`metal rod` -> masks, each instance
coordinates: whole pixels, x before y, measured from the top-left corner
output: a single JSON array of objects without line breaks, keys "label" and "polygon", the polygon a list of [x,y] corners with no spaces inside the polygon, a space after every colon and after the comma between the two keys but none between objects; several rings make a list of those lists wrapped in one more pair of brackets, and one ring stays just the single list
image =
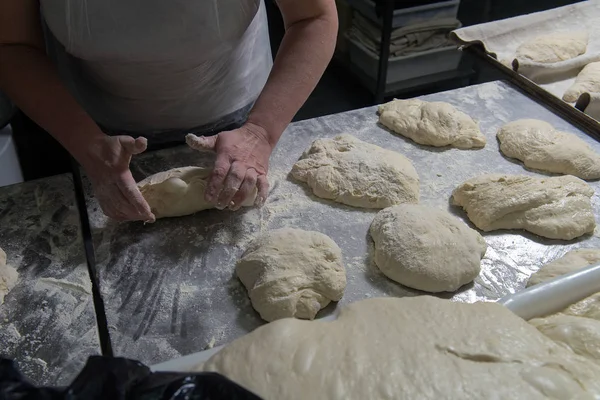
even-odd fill
[{"label": "metal rod", "polygon": [[380,43],[379,61],[377,81],[375,95],[375,103],[378,104],[382,103],[384,99],[387,80],[388,60],[389,60],[391,37],[394,8],[394,0],[385,0],[383,10],[383,21],[381,38]]}]

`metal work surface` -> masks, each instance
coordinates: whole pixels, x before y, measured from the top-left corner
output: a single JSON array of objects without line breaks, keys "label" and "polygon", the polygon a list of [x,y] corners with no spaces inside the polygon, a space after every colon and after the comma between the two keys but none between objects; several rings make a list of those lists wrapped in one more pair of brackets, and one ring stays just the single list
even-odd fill
[{"label": "metal work surface", "polygon": [[99,354],[94,311],[91,299],[89,277],[86,268],[71,178],[66,175],[0,188],[0,247],[5,250],[9,264],[17,268],[20,278],[0,308],[0,355],[16,360],[22,372],[39,384],[58,385],[68,384],[78,373],[89,355]]},{"label": "metal work surface", "polygon": [[[377,211],[353,208],[314,197],[304,184],[296,182],[288,174],[293,164],[315,139],[349,133],[363,140],[404,154],[413,162],[421,181],[421,203],[449,210],[466,221],[463,211],[448,204],[451,192],[460,183],[479,174],[494,172],[535,175],[517,163],[506,159],[500,154],[495,134],[503,123],[522,118],[537,118],[550,122],[557,128],[578,134],[600,152],[600,144],[504,83],[494,82],[447,92],[424,96],[425,100],[449,102],[478,120],[489,142],[483,150],[468,150],[424,147],[390,132],[378,125],[375,107],[294,123],[285,132],[272,157],[269,175],[272,191],[263,209],[248,209],[237,212],[210,210],[192,216],[160,220],[153,224],[132,223],[118,224],[109,222],[101,213],[94,200],[90,199],[89,208],[101,282],[115,354],[138,359],[147,364],[153,364],[231,341],[263,323],[251,305],[244,288],[234,274],[235,262],[252,239],[262,232],[286,226],[319,231],[331,236],[342,249],[347,271],[348,285],[340,304],[377,296],[412,296],[422,293],[404,287],[384,277],[371,261],[372,244],[368,235],[368,227]],[[527,277],[543,264],[562,255],[570,248],[600,246],[600,241],[595,235],[568,242],[548,240],[523,232],[505,231],[483,234],[489,246],[478,278],[457,293],[441,295],[459,301],[495,300],[523,288]],[[210,165],[210,157],[183,147],[138,156],[131,165],[136,179],[171,168],[189,165]],[[600,202],[596,194],[592,199],[596,213],[600,213]],[[320,312],[319,317],[332,313],[335,304]],[[599,182],[591,182],[597,190]]]}]

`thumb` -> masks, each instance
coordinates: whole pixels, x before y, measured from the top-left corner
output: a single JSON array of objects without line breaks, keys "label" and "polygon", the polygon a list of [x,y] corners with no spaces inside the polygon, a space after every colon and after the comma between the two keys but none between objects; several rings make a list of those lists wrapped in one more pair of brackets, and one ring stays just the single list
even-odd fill
[{"label": "thumb", "polygon": [[134,154],[139,154],[145,151],[147,147],[147,139],[143,137],[139,137],[135,139],[130,136],[118,136],[117,138],[120,144],[127,153]]},{"label": "thumb", "polygon": [[195,150],[201,151],[206,150],[215,152],[216,143],[218,138],[218,133],[217,135],[209,136],[208,137],[204,136],[199,137],[193,134],[187,134],[186,137],[186,142],[189,147]]}]

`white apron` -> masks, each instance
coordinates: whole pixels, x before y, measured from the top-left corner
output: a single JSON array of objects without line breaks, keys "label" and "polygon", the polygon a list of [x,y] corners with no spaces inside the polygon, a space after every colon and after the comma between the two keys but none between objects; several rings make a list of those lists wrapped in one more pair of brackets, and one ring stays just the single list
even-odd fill
[{"label": "white apron", "polygon": [[98,124],[111,131],[152,133],[194,129],[203,126],[226,126],[245,113],[263,88],[272,64],[265,7],[261,0],[41,0],[41,10],[47,29],[49,56],[55,60],[62,78],[79,102]]}]

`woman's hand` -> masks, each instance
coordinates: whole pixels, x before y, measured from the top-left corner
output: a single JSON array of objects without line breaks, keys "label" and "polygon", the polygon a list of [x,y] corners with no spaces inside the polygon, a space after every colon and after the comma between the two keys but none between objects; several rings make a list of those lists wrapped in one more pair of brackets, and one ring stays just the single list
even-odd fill
[{"label": "woman's hand", "polygon": [[214,136],[204,137],[198,137],[192,134],[187,135],[186,141],[189,146],[197,150],[210,150],[216,152],[216,159],[214,168],[209,177],[207,188],[205,194],[205,200],[216,205],[216,208],[221,209],[228,207],[233,210],[238,210],[249,195],[258,187],[258,192],[255,205],[262,206],[268,194],[268,187],[267,174],[270,156],[273,148],[269,142],[266,132],[258,126],[251,123],[247,123],[236,130],[222,132]]},{"label": "woman's hand", "polygon": [[84,155],[78,159],[92,183],[94,193],[104,213],[108,216],[119,221],[139,220],[151,222],[156,221],[148,204],[141,194],[129,169],[129,165],[132,155],[142,153],[147,148],[147,142],[145,138],[135,138],[128,136],[118,136],[112,137],[104,135],[91,143]]}]

